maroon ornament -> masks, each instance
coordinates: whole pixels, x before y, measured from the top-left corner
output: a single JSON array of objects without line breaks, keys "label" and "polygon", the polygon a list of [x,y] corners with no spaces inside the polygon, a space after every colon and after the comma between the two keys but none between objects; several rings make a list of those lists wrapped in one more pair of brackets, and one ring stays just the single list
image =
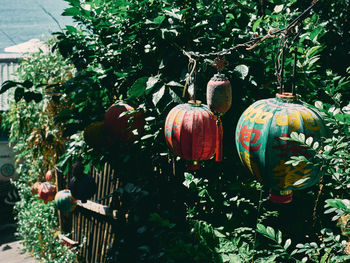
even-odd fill
[{"label": "maroon ornament", "polygon": [[202,105],[200,101],[189,101],[188,103],[179,105],[173,108],[169,113],[166,119],[165,126],[165,138],[168,146],[174,154],[186,160],[192,161],[192,164],[187,166],[191,170],[195,170],[200,168],[198,161],[210,159],[215,153],[216,139],[216,118],[206,105]]},{"label": "maroon ornament", "polygon": [[[129,142],[135,141],[143,132],[145,123],[144,114],[142,111],[137,111],[132,107],[126,104],[122,103],[116,103],[109,108],[105,114],[104,123],[106,129],[112,136],[116,141]],[[138,134],[134,134],[133,130],[137,130]],[[130,113],[127,111],[135,111]]]},{"label": "maroon ornament", "polygon": [[34,195],[38,194],[39,188],[41,184],[41,182],[36,182],[32,185],[31,190],[32,194]]},{"label": "maroon ornament", "polygon": [[230,82],[225,76],[224,74],[215,74],[210,80],[207,85],[207,91],[206,95],[207,101],[208,106],[211,111],[217,114],[224,114],[230,109],[232,101],[232,90]]},{"label": "maroon ornament", "polygon": [[232,100],[232,92],[231,85],[228,79],[222,74],[215,74],[210,80],[207,85],[207,92],[206,94],[208,107],[217,117],[217,130],[216,157],[216,161],[222,161],[222,145],[223,129],[221,120],[221,116],[229,110],[231,106]]}]

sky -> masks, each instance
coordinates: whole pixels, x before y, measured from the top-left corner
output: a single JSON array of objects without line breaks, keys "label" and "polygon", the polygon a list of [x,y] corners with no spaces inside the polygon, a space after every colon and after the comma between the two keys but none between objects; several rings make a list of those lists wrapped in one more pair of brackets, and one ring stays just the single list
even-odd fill
[{"label": "sky", "polygon": [[[31,39],[36,38],[42,40],[47,40],[52,32],[56,32],[65,27],[65,25],[73,24],[71,17],[65,17],[61,15],[65,8],[69,7],[68,3],[63,0],[0,0],[0,53],[5,53],[4,48],[25,42]],[[58,27],[57,21],[61,25]]]}]

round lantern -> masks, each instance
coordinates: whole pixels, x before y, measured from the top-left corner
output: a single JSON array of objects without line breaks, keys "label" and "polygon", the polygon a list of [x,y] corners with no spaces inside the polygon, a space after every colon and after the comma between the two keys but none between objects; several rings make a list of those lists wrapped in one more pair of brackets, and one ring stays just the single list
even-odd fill
[{"label": "round lantern", "polygon": [[82,175],[78,175],[73,177],[70,182],[69,184],[69,188],[73,197],[76,199],[81,200],[82,203],[84,203],[95,194],[97,190],[97,186],[93,178],[90,176],[84,174]]},{"label": "round lantern", "polygon": [[71,212],[75,209],[76,205],[76,201],[75,200],[71,194],[70,190],[66,189],[58,192],[55,197],[55,202],[58,209],[59,210],[64,214],[67,214]]},{"label": "round lantern", "polygon": [[41,182],[36,182],[32,185],[31,190],[32,194],[34,195],[38,194],[39,188],[41,184]]},{"label": "round lantern", "polygon": [[200,101],[190,101],[186,104],[181,104],[173,108],[168,115],[165,122],[165,138],[168,146],[174,154],[186,160],[192,161],[192,165],[188,165],[188,169],[195,170],[200,168],[198,161],[210,159],[215,153],[216,141],[216,118],[206,105],[201,104]]},{"label": "round lantern", "polygon": [[231,85],[229,81],[224,74],[215,74],[210,80],[207,85],[207,90],[206,94],[207,102],[209,108],[217,117],[217,140],[216,147],[217,145],[216,154],[216,161],[222,161],[222,143],[223,131],[221,119],[221,116],[229,110],[231,106],[232,100],[232,92]]},{"label": "round lantern", "polygon": [[57,190],[56,192],[56,186],[48,182],[44,182],[40,184],[38,191],[39,197],[43,200],[44,200],[45,205],[48,201],[50,201],[54,200]]},{"label": "round lantern", "polygon": [[84,131],[84,140],[86,144],[93,148],[98,149],[103,148],[108,146],[112,144],[112,139],[110,135],[108,133],[105,126],[104,122],[94,122],[89,125]]},{"label": "round lantern", "polygon": [[[122,103],[116,103],[110,107],[107,111],[105,115],[104,122],[105,127],[107,130],[116,141],[130,142],[136,140],[142,133],[144,129],[145,120],[144,119],[144,113],[141,111],[136,112],[128,113],[128,111],[134,111],[134,108],[126,104]],[[137,130],[138,134],[134,134],[133,130]]]},{"label": "round lantern", "polygon": [[310,156],[306,149],[295,142],[282,140],[281,137],[289,137],[292,132],[304,133],[308,137],[312,136],[315,141],[326,134],[325,126],[318,112],[308,107],[289,93],[277,94],[276,98],[265,99],[257,101],[244,111],[238,122],[236,130],[236,144],[239,155],[242,162],[257,179],[270,189],[270,200],[279,203],[289,203],[292,199],[292,191],[309,187],[317,183],[321,175],[319,169],[308,165],[304,162],[300,162],[296,167],[285,163],[291,158],[289,157],[303,155],[307,157]]}]

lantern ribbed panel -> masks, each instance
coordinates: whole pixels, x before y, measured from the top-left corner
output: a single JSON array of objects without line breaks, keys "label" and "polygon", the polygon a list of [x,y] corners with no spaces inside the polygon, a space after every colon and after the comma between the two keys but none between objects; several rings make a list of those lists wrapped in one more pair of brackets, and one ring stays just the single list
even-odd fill
[{"label": "lantern ribbed panel", "polygon": [[165,138],[170,149],[172,150],[174,154],[187,160],[196,160],[196,161],[209,159],[215,152],[216,121],[215,117],[205,105],[197,106],[190,104],[181,104],[172,109],[168,115],[165,124]]},{"label": "lantern ribbed panel", "polygon": [[303,155],[309,158],[307,150],[295,142],[282,140],[280,137],[289,137],[292,132],[304,133],[308,137],[312,136],[315,141],[326,135],[326,129],[322,119],[317,111],[310,108],[300,102],[289,103],[280,98],[274,98],[257,101],[253,104],[243,113],[238,122],[236,130],[236,144],[239,155],[242,162],[256,178],[266,186],[277,191],[286,190],[293,190],[307,188],[317,183],[321,175],[319,169],[309,166],[302,162],[297,166],[286,165],[285,162],[289,160],[291,156],[298,156]]}]

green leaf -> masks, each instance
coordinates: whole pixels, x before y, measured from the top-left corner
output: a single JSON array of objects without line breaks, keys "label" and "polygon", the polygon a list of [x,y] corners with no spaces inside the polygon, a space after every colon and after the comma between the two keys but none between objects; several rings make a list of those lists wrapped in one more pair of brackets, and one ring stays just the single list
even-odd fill
[{"label": "green leaf", "polygon": [[81,15],[81,11],[76,7],[71,7],[66,9],[65,9],[63,13],[62,12],[62,16],[76,16]]},{"label": "green leaf", "polygon": [[146,94],[148,95],[157,84],[158,83],[159,83],[161,75],[157,75],[155,76],[149,77],[146,83]]},{"label": "green leaf", "polygon": [[303,143],[305,143],[305,134],[301,133],[300,133],[298,137],[299,141]]},{"label": "green leaf", "polygon": [[252,27],[253,32],[256,32],[256,30],[259,26],[263,18],[262,15],[260,18],[255,21]]},{"label": "green leaf", "polygon": [[66,28],[66,30],[70,33],[77,33],[77,31],[78,31],[76,27],[67,25]]},{"label": "green leaf", "polygon": [[160,16],[156,17],[153,21],[153,23],[159,25],[164,21],[166,17],[164,16]]},{"label": "green leaf", "polygon": [[278,244],[281,244],[282,242],[282,232],[279,230],[276,235],[276,237]]},{"label": "green leaf", "polygon": [[277,13],[281,12],[283,9],[284,5],[282,4],[280,5],[276,5],[274,9],[274,12]]},{"label": "green leaf", "polygon": [[345,210],[350,212],[350,201],[346,199],[327,199],[326,202],[329,206],[334,207],[338,209]]},{"label": "green leaf", "polygon": [[341,114],[339,113],[335,115],[334,118],[340,122],[347,124],[350,124],[350,114]]},{"label": "green leaf", "polygon": [[313,30],[310,34],[310,39],[313,40],[323,31],[323,27],[315,27],[317,28]]},{"label": "green leaf", "polygon": [[132,86],[127,92],[127,95],[131,98],[138,98],[144,95],[145,93],[146,88],[146,84],[149,78],[147,77],[140,77],[142,78],[137,79]]},{"label": "green leaf", "polygon": [[272,238],[270,239],[275,239],[275,232],[273,228],[268,226],[266,229],[267,234]]},{"label": "green leaf", "polygon": [[311,145],[313,141],[313,137],[308,137],[305,142],[308,146],[312,146]]},{"label": "green leaf", "polygon": [[298,141],[299,139],[299,137],[297,132],[292,132],[290,135],[291,139]]},{"label": "green leaf", "polygon": [[165,86],[162,87],[156,92],[152,95],[152,101],[155,106],[157,106],[158,102],[161,100],[164,95],[165,91]]},{"label": "green leaf", "polygon": [[284,245],[284,248],[286,251],[291,244],[291,239],[287,239]]},{"label": "green leaf", "polygon": [[9,81],[5,81],[2,85],[1,87],[0,94],[1,94],[5,92],[10,89],[10,88],[15,87],[20,83],[12,81],[7,80]]},{"label": "green leaf", "polygon": [[33,83],[31,81],[27,80],[22,83],[21,84],[22,86],[26,88],[30,88],[33,87]]},{"label": "green leaf", "polygon": [[316,101],[315,103],[315,107],[319,109],[323,109],[323,105],[322,101]]},{"label": "green leaf", "polygon": [[243,65],[239,65],[235,67],[234,71],[238,73],[240,78],[244,80],[247,75],[248,75],[249,69],[247,66],[242,64]]},{"label": "green leaf", "polygon": [[20,101],[23,97],[24,95],[24,88],[20,87],[16,88],[14,95],[14,97],[16,102]]}]

